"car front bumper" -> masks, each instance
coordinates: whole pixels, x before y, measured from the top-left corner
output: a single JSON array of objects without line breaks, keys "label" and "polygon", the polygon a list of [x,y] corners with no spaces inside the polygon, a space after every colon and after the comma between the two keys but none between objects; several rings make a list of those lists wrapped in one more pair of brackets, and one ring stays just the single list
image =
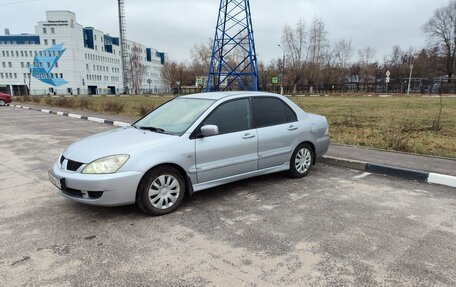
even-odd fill
[{"label": "car front bumper", "polygon": [[143,176],[142,172],[129,171],[103,175],[97,175],[85,174],[74,172],[69,172],[60,168],[58,161],[48,173],[50,181],[58,188],[61,195],[72,200],[82,203],[98,206],[118,206],[134,204],[136,200],[136,192],[140,181]]}]

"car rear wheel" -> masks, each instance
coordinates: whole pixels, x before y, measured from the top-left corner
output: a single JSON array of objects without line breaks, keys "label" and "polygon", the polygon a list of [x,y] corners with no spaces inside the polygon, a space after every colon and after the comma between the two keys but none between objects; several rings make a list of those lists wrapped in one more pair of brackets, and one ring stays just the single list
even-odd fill
[{"label": "car rear wheel", "polygon": [[0,106],[5,106],[6,104],[7,103],[3,100],[0,100]]},{"label": "car rear wheel", "polygon": [[179,171],[172,167],[163,166],[154,169],[148,172],[144,177],[140,185],[137,196],[137,205],[142,211],[149,215],[155,216],[168,214],[176,210],[182,202],[184,198],[186,190],[185,182]]},{"label": "car rear wheel", "polygon": [[293,153],[291,158],[290,165],[289,175],[294,178],[300,178],[305,177],[309,173],[312,166],[313,160],[314,155],[313,150],[309,144],[304,143],[298,146]]}]

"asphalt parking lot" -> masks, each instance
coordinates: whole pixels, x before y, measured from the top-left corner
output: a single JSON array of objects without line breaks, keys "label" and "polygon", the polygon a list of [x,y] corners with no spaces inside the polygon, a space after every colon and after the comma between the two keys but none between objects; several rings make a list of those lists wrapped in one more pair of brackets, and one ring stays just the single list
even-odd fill
[{"label": "asphalt parking lot", "polygon": [[296,180],[281,174],[251,179],[194,194],[176,213],[161,217],[146,217],[134,206],[107,208],[86,206],[61,198],[48,180],[47,171],[66,146],[82,137],[113,128],[106,125],[4,106],[0,111],[0,279],[2,286],[373,286],[456,286],[456,189],[426,184],[378,175],[370,175],[357,171],[318,164],[307,178]]}]

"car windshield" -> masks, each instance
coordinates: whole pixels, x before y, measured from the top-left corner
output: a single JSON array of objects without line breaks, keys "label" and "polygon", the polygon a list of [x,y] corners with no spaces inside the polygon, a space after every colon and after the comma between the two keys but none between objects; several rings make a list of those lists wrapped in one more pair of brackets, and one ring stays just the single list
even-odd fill
[{"label": "car windshield", "polygon": [[149,130],[155,132],[173,134],[179,135],[184,133],[214,102],[214,100],[185,98],[178,98],[180,99],[173,100],[161,106],[145,117],[134,124],[136,128]]}]

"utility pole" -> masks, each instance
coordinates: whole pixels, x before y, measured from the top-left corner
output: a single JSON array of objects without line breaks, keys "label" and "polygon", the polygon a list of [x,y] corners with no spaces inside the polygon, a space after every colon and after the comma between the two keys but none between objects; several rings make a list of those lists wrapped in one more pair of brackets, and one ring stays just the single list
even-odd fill
[{"label": "utility pole", "polygon": [[409,80],[408,84],[407,95],[410,95],[411,84],[413,69],[413,63],[411,63],[410,66],[410,71]]},{"label": "utility pole", "polygon": [[118,0],[119,21],[120,39],[121,58],[122,72],[122,81],[123,93],[126,94],[128,93],[128,70],[127,65],[128,59],[127,54],[126,33],[125,7],[125,1],[123,0]]},{"label": "utility pole", "polygon": [[279,44],[278,43],[278,47],[280,47],[283,53],[282,65],[282,69],[280,85],[280,94],[283,95],[284,91],[283,84],[284,82],[285,68],[286,54],[284,48]]}]

